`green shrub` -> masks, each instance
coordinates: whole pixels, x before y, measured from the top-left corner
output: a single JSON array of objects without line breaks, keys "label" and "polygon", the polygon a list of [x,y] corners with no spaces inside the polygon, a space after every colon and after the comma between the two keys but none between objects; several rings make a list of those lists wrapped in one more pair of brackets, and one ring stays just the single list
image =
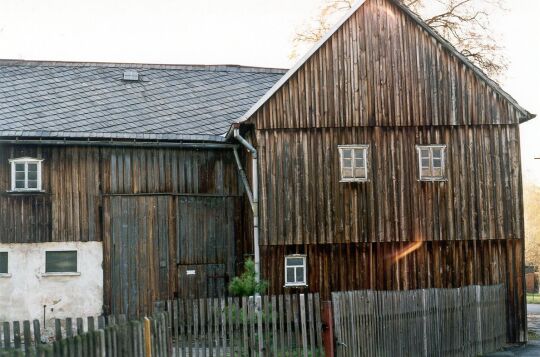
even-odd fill
[{"label": "green shrub", "polygon": [[255,264],[252,259],[247,259],[244,264],[244,271],[239,277],[235,277],[229,284],[228,289],[231,294],[237,296],[251,296],[257,293],[262,295],[266,290],[269,284],[265,281],[261,280],[257,283],[255,277]]}]

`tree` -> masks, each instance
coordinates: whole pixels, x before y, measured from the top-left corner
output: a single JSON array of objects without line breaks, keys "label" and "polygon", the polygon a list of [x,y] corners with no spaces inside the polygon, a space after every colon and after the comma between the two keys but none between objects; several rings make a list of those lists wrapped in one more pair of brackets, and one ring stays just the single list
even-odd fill
[{"label": "tree", "polygon": [[[504,10],[504,0],[399,0],[420,16],[426,23],[456,47],[463,55],[493,78],[500,78],[507,69],[508,62],[490,27],[489,13],[495,10]],[[352,7],[357,0],[327,0],[321,8],[317,16],[297,32],[293,40],[293,48],[289,58],[295,58],[305,45],[317,43],[339,18]]]},{"label": "tree", "polygon": [[237,296],[251,296],[257,293],[262,294],[266,291],[268,284],[267,282],[262,280],[256,283],[255,265],[252,259],[247,259],[244,264],[244,272],[238,277],[234,277],[228,287],[230,293]]},{"label": "tree", "polygon": [[525,258],[526,264],[538,266],[540,267],[540,187],[529,184],[524,184],[524,195],[525,241]]}]

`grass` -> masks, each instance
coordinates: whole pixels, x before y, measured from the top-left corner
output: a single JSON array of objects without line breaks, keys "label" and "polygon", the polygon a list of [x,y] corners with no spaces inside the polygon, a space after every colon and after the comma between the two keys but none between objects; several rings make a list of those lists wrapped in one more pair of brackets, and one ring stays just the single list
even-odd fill
[{"label": "grass", "polygon": [[538,293],[527,293],[526,297],[528,305],[529,304],[540,304],[540,294]]},{"label": "grass", "polygon": [[528,339],[529,341],[536,340],[540,340],[540,335],[534,331],[533,331],[529,329],[528,332]]}]

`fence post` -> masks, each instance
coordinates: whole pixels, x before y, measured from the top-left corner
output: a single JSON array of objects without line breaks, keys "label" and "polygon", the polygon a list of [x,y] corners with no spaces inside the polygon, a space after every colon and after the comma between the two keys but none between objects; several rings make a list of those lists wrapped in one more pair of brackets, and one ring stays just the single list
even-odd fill
[{"label": "fence post", "polygon": [[152,350],[151,331],[151,322],[149,318],[145,317],[144,318],[144,343],[145,347],[146,357],[152,357]]},{"label": "fence post", "polygon": [[322,315],[322,338],[325,354],[326,357],[335,357],[334,346],[334,339],[333,318],[332,301],[321,301]]}]

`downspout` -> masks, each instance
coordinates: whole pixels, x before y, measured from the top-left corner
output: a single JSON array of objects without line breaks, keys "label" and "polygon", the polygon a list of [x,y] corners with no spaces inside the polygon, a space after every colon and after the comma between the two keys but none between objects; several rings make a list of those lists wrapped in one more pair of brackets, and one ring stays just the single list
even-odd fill
[{"label": "downspout", "polygon": [[253,180],[251,193],[243,168],[242,170],[240,160],[236,150],[234,150],[236,160],[247,192],[250,199],[253,215],[253,235],[254,255],[255,275],[255,279],[257,283],[260,281],[260,263],[259,240],[259,225],[258,202],[258,169],[257,150],[247,141],[240,135],[238,128],[234,128],[234,138],[238,140],[251,154],[252,158],[252,180]]}]

